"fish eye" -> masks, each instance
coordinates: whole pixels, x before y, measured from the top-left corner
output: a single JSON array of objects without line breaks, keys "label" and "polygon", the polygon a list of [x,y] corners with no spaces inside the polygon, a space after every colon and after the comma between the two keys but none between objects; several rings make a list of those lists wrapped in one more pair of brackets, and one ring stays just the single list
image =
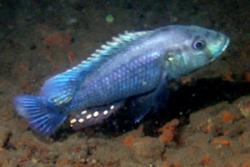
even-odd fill
[{"label": "fish eye", "polygon": [[197,40],[193,42],[192,47],[196,50],[203,50],[206,46],[206,44],[204,40]]}]

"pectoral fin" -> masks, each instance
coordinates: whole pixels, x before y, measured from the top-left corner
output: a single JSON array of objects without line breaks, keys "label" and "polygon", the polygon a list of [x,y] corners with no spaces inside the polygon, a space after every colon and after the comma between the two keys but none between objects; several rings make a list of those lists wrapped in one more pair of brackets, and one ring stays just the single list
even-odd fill
[{"label": "pectoral fin", "polygon": [[166,102],[168,95],[168,85],[167,78],[166,74],[163,74],[162,78],[157,88],[154,90],[144,95],[136,97],[135,98],[131,100],[131,105],[129,106],[129,110],[130,114],[134,119],[134,123],[138,123],[151,111],[157,111],[159,110],[159,106],[163,104],[162,103]]}]

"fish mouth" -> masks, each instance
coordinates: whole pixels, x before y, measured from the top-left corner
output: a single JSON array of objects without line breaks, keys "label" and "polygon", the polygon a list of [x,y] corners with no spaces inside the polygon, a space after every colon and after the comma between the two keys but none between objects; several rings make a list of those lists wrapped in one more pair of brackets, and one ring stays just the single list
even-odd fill
[{"label": "fish mouth", "polygon": [[222,46],[218,53],[217,52],[216,57],[218,57],[225,51],[228,46],[230,42],[230,39],[225,35],[223,35],[223,39],[224,38],[222,43],[221,46]]},{"label": "fish mouth", "polygon": [[221,45],[221,49],[217,51],[214,55],[211,55],[211,61],[213,61],[219,57],[220,57],[220,56],[226,49],[230,43],[230,40],[227,36],[223,35],[223,40],[220,45]]},{"label": "fish mouth", "polygon": [[221,49],[221,53],[225,51],[228,46],[230,42],[230,40],[227,36],[226,39],[227,40],[225,40],[223,48]]}]

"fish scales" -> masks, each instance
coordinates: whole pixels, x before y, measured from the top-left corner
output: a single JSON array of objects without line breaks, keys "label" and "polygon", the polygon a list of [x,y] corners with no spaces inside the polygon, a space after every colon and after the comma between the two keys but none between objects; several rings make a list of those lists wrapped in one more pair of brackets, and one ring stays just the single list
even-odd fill
[{"label": "fish scales", "polygon": [[83,61],[78,65],[64,72],[51,77],[43,85],[38,95],[20,95],[15,97],[14,103],[17,113],[22,117],[26,119],[33,130],[43,135],[50,136],[68,119],[72,128],[78,130],[92,125],[99,124],[110,117],[110,115],[117,113],[126,103],[130,98],[131,112],[134,117],[134,122],[137,123],[149,112],[158,108],[161,99],[168,89],[169,82],[175,80],[216,60],[228,46],[230,39],[222,33],[212,30],[197,26],[189,25],[171,25],[153,30],[136,32],[126,32],[117,37],[113,37],[112,40],[101,46],[101,49],[97,49],[90,57]]},{"label": "fish scales", "polygon": [[[161,75],[163,69],[161,67],[163,62],[162,58],[157,54],[150,54],[133,59],[129,62],[125,64],[121,64],[117,69],[116,67],[107,72],[103,69],[104,72],[94,73],[91,78],[87,79],[81,86],[74,99],[72,105],[79,104],[78,108],[95,106],[107,104],[126,98],[146,92],[150,91],[156,87]],[[70,106],[73,108],[78,107],[74,106]],[[116,63],[116,61],[113,62]]]}]

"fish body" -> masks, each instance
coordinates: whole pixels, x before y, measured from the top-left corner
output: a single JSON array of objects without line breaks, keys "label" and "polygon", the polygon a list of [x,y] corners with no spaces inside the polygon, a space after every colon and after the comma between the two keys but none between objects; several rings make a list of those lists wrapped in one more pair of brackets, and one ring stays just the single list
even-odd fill
[{"label": "fish body", "polygon": [[157,106],[157,101],[164,90],[166,90],[170,79],[177,79],[181,76],[189,73],[206,65],[218,58],[229,44],[229,38],[224,34],[204,28],[196,26],[173,25],[156,29],[156,30],[127,33],[114,37],[112,41],[102,45],[100,50],[96,50],[89,58],[78,65],[60,74],[53,76],[44,83],[39,96],[24,95],[16,97],[14,101],[18,114],[27,119],[32,128],[43,135],[50,135],[54,133],[66,119],[70,117],[70,124],[75,129],[80,129],[84,127],[99,123],[106,119],[113,113],[118,112],[121,107],[123,107],[127,99],[132,98],[137,109],[139,109],[134,111],[136,117],[134,121],[138,122],[149,112],[151,108]]},{"label": "fish body", "polygon": [[141,94],[152,90],[157,87],[163,71],[164,69],[164,56],[162,56],[164,52],[163,47],[156,47],[161,45],[161,39],[157,39],[158,37],[154,34],[151,35],[151,31],[147,33],[140,39],[130,43],[127,47],[121,49],[105,62],[89,76],[87,76],[86,80],[80,84],[80,88],[76,95],[73,99],[72,104],[73,109],[75,104],[81,105],[78,107],[81,108],[90,107],[94,106],[107,104],[124,99],[132,96]]}]

